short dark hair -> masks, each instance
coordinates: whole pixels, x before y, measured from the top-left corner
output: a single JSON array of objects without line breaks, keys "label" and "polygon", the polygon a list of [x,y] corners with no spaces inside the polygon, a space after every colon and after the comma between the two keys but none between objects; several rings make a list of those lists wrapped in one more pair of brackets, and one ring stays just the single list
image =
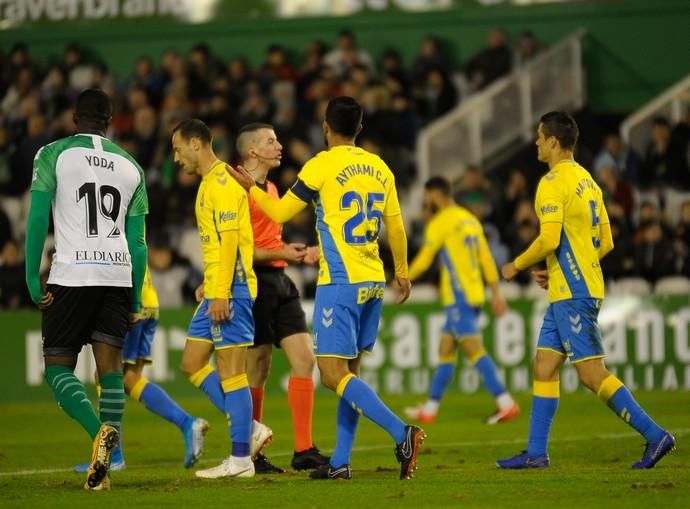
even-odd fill
[{"label": "short dark hair", "polygon": [[563,149],[572,151],[575,147],[579,134],[579,130],[575,121],[571,115],[565,112],[553,111],[543,115],[540,120],[542,124],[542,129],[545,137],[555,137]]},{"label": "short dark hair", "polygon": [[172,134],[179,132],[181,137],[187,140],[194,138],[198,138],[203,144],[210,144],[212,141],[212,135],[208,126],[202,121],[198,119],[186,119],[181,122],[173,129]]},{"label": "short dark hair", "polygon": [[357,101],[351,97],[347,96],[340,96],[330,100],[327,106],[325,117],[327,124],[334,132],[343,136],[354,138],[362,121],[363,115],[363,109]]},{"label": "short dark hair", "polygon": [[662,116],[655,116],[652,120],[652,125],[655,126],[662,126],[670,128],[671,125],[669,121],[666,117]]},{"label": "short dark hair", "polygon": [[112,103],[108,95],[102,90],[93,88],[89,88],[81,92],[77,99],[75,110],[76,117],[81,120],[106,126],[109,124],[112,113]]},{"label": "short dark hair", "polygon": [[425,186],[425,190],[430,191],[435,190],[441,192],[445,196],[451,196],[451,185],[449,181],[445,178],[440,176],[435,176],[437,177],[432,177],[426,181]]},{"label": "short dark hair", "polygon": [[247,157],[248,145],[257,139],[252,134],[262,129],[269,129],[274,130],[274,126],[267,123],[254,122],[245,125],[241,127],[238,133],[235,144],[236,144],[236,149],[240,157],[244,158]]}]

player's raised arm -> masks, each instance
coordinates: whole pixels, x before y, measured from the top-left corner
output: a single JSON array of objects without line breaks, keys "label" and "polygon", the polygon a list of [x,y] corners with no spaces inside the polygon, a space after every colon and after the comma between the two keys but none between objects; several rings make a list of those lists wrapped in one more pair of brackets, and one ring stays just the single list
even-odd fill
[{"label": "player's raised arm", "polygon": [[56,184],[55,167],[56,157],[51,146],[47,146],[40,149],[34,160],[34,172],[31,190],[31,203],[27,221],[25,248],[26,258],[25,279],[32,301],[42,309],[52,304],[52,297],[49,292],[45,297],[42,292],[40,278],[40,262],[49,227],[52,201],[55,194]]},{"label": "player's raised arm", "polygon": [[310,198],[305,199],[299,194],[295,194],[294,188],[302,181],[298,180],[293,187],[280,200],[276,199],[258,187],[253,177],[241,166],[234,168],[226,164],[226,169],[250,195],[269,218],[278,223],[282,224],[288,221],[307,206]]}]

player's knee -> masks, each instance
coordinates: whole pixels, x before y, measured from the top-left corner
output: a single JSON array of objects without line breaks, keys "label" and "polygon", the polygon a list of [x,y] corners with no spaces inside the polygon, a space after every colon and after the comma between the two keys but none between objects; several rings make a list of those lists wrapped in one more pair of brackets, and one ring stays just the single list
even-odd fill
[{"label": "player's knee", "polygon": [[183,355],[180,365],[180,370],[185,376],[189,377],[198,372],[204,365],[204,364],[198,361],[198,359],[193,358]]},{"label": "player's knee", "polygon": [[314,356],[310,354],[311,355],[306,355],[299,358],[292,363],[292,375],[299,378],[311,378],[314,368],[316,362]]}]

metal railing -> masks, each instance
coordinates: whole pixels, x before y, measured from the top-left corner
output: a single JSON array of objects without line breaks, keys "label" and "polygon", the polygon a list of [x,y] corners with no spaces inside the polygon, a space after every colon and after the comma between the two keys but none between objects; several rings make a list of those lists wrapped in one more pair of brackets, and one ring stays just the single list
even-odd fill
[{"label": "metal railing", "polygon": [[410,203],[418,203],[424,182],[431,176],[442,175],[454,181],[468,165],[481,165],[517,142],[527,142],[535,137],[534,130],[541,115],[547,111],[563,109],[567,110],[580,108],[585,100],[582,59],[582,42],[585,32],[580,30],[573,33],[563,40],[547,49],[525,65],[515,68],[512,73],[462,101],[457,107],[424,128],[418,136],[416,151],[418,178],[410,196]]},{"label": "metal railing", "polygon": [[690,74],[674,85],[627,117],[621,125],[620,132],[624,141],[639,154],[644,154],[650,139],[650,132],[653,119],[658,116],[664,116],[673,125],[680,121],[686,108],[690,105]]}]

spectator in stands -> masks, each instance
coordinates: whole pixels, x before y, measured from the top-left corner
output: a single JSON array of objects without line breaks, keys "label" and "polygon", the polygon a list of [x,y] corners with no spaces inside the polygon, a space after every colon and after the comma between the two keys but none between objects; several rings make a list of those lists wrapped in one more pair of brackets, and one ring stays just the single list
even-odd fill
[{"label": "spectator in stands", "polygon": [[149,106],[145,106],[135,110],[133,118],[133,131],[136,150],[134,154],[135,158],[142,168],[147,169],[151,166],[156,145],[158,139],[157,130],[157,121],[156,114],[153,108]]},{"label": "spectator in stands", "polygon": [[682,119],[672,130],[670,136],[668,154],[669,152],[671,178],[674,188],[679,190],[690,191],[690,103],[686,108]]},{"label": "spectator in stands", "polygon": [[[401,93],[408,96],[410,89],[410,78],[403,65],[402,58],[400,54],[397,50],[389,48],[384,53],[381,65],[383,78],[386,83],[393,93]],[[393,84],[389,83],[389,79]]]},{"label": "spectator in stands", "polygon": [[265,89],[270,88],[270,84],[275,81],[279,81],[286,80],[291,82],[295,81],[297,76],[295,71],[292,66],[288,63],[285,48],[278,44],[271,44],[267,49],[265,59],[261,68],[258,72],[258,77],[260,81],[265,83]]},{"label": "spectator in stands", "polygon": [[[525,251],[537,237],[539,233],[538,227],[535,222],[529,219],[522,219],[517,225],[516,238],[513,244],[509,259],[514,259]],[[529,284],[531,277],[529,270],[524,270],[514,279],[522,285]]]},{"label": "spectator in stands", "polygon": [[529,187],[527,179],[523,171],[519,169],[512,169],[509,175],[505,186],[501,186],[502,192],[502,196],[496,201],[497,207],[495,214],[496,221],[500,225],[508,226],[514,216],[518,203],[523,200],[531,200],[532,193]]},{"label": "spectator in stands", "polygon": [[73,99],[70,94],[65,75],[61,67],[56,65],[50,68],[41,86],[41,100],[45,114],[49,118],[53,118],[70,106]]},{"label": "spectator in stands", "polygon": [[358,62],[364,65],[372,71],[375,69],[373,60],[368,52],[359,48],[352,30],[343,30],[338,33],[337,47],[327,53],[322,60],[324,64],[334,69],[338,76],[344,76],[350,66]]},{"label": "spectator in stands", "polygon": [[652,124],[652,137],[647,147],[639,181],[640,188],[644,190],[661,190],[670,182],[669,145],[671,128],[667,119],[663,117],[654,117]]},{"label": "spectator in stands", "polygon": [[690,201],[685,201],[681,207],[680,220],[675,230],[675,238],[676,266],[678,272],[690,278]]},{"label": "spectator in stands", "polygon": [[39,94],[34,84],[34,74],[30,67],[27,66],[17,70],[14,80],[8,89],[0,104],[0,114],[7,117],[8,122],[22,121],[21,109],[22,103],[28,100],[38,105],[39,101]]},{"label": "spectator in stands", "polygon": [[27,127],[26,136],[22,138],[12,159],[12,171],[13,175],[10,189],[10,193],[20,197],[28,188],[30,184],[33,172],[33,163],[36,153],[40,147],[46,144],[50,141],[49,134],[46,129],[46,120],[41,114],[35,113],[30,116],[27,122]]},{"label": "spectator in stands", "polygon": [[669,241],[664,232],[661,221],[652,219],[641,221],[639,229],[639,239],[636,244],[634,249],[635,257],[635,273],[653,283],[662,277],[669,275],[673,273],[673,262],[674,254],[672,249],[669,249]]},{"label": "spectator in stands", "polygon": [[32,302],[28,292],[25,280],[25,266],[19,255],[19,247],[16,241],[10,240],[3,244],[0,253],[0,309],[16,309],[31,306]]},{"label": "spectator in stands", "polygon": [[458,99],[458,93],[448,73],[440,67],[429,69],[424,82],[419,87],[415,87],[414,93],[417,104],[417,108],[422,119],[423,123],[427,123],[446,113],[456,106]]},{"label": "spectator in stands", "polygon": [[12,193],[12,179],[11,156],[15,150],[9,136],[8,129],[0,125],[0,195]]},{"label": "spectator in stands", "polygon": [[623,179],[633,185],[637,184],[639,179],[640,167],[642,163],[639,156],[629,147],[625,145],[621,137],[616,131],[606,136],[603,147],[595,159],[593,165],[595,173],[598,173],[603,166],[615,168],[617,179]]},{"label": "spectator in stands", "polygon": [[[611,231],[614,243],[614,249],[605,257],[600,261],[603,274],[606,280],[616,279],[629,276],[633,274],[635,267],[635,254],[633,241],[626,223],[616,217],[610,218]],[[607,203],[607,210],[610,208]]]},{"label": "spectator in stands", "polygon": [[480,90],[499,78],[509,73],[511,69],[512,59],[512,53],[507,43],[507,34],[503,29],[493,28],[488,35],[487,47],[481,50],[471,58],[465,67],[465,73],[473,91]]},{"label": "spectator in stands", "polygon": [[63,56],[63,69],[67,77],[70,88],[74,91],[80,91],[91,86],[93,79],[93,68],[86,60],[83,48],[78,44],[73,42],[66,46]]},{"label": "spectator in stands", "polygon": [[634,202],[633,188],[629,183],[624,180],[618,180],[616,169],[612,166],[601,166],[598,170],[596,176],[599,183],[602,189],[604,197],[604,201],[608,204],[613,201],[621,205],[625,212],[627,218],[632,217]]},{"label": "spectator in stands", "polygon": [[440,40],[435,36],[431,35],[427,35],[422,41],[419,52],[414,61],[412,68],[412,79],[417,84],[423,83],[430,71],[434,69],[439,69],[448,72],[450,69],[447,59],[442,52]]},{"label": "spectator in stands", "polygon": [[8,216],[3,207],[0,207],[0,253],[4,248],[5,244],[13,239],[13,230],[12,225]]},{"label": "spectator in stands", "polygon": [[541,45],[535,34],[531,30],[527,30],[521,33],[517,41],[514,59],[515,66],[519,67],[524,65],[535,57],[539,52],[541,48]]}]

